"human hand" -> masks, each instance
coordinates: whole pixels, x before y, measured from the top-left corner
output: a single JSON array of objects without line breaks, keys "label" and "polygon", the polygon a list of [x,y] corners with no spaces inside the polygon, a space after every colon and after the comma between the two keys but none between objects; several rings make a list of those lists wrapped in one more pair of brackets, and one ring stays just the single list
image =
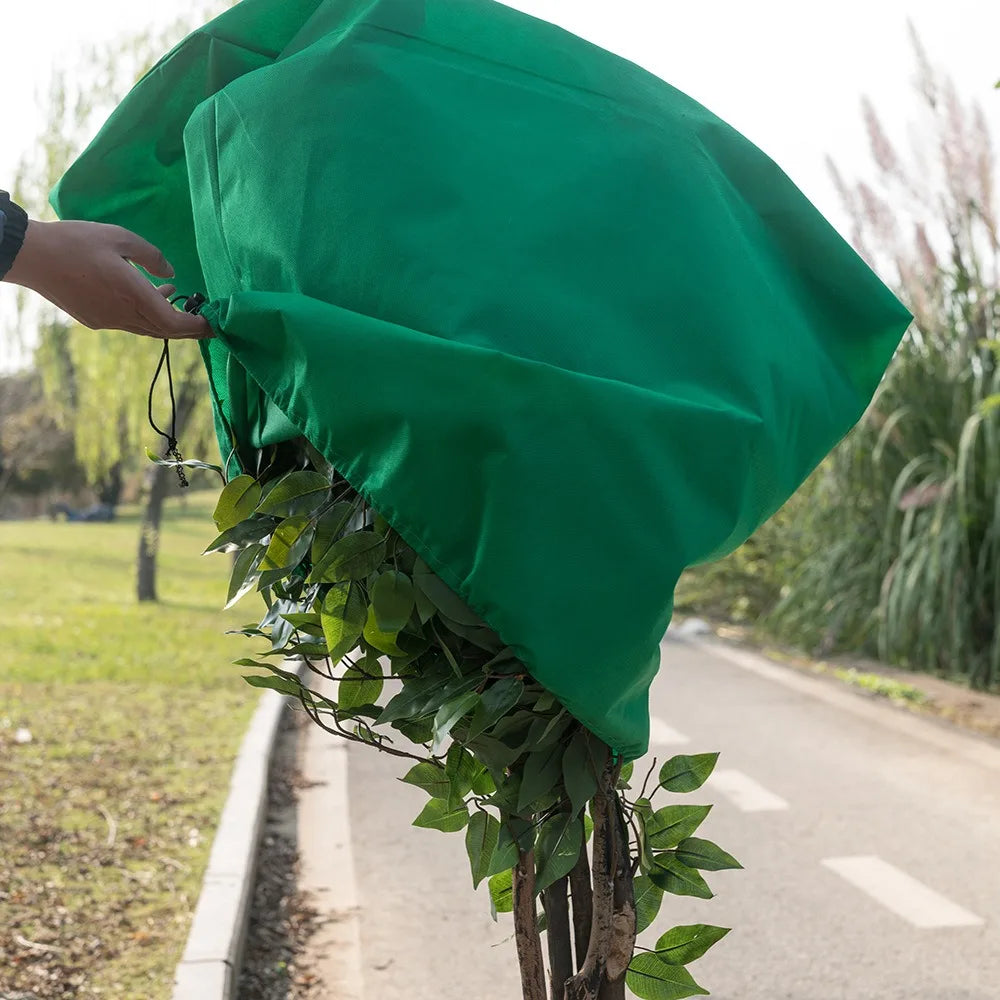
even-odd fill
[{"label": "human hand", "polygon": [[22,247],[5,280],[32,289],[91,329],[117,329],[161,339],[204,339],[214,335],[205,318],[176,310],[167,300],[176,293],[173,285],[154,287],[130,262],[138,264],[157,277],[171,278],[174,271],[158,249],[140,237],[120,227],[96,223],[73,221],[45,223],[30,221]]}]

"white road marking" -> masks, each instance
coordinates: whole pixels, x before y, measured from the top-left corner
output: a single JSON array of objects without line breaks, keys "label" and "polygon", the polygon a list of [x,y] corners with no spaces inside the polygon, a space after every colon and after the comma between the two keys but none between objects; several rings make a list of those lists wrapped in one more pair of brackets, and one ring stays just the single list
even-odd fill
[{"label": "white road marking", "polygon": [[650,744],[659,746],[685,744],[690,742],[690,738],[676,730],[661,719],[651,716],[650,723]]},{"label": "white road marking", "polygon": [[822,864],[914,926],[924,929],[983,925],[983,920],[939,894],[921,882],[875,855],[824,859]]},{"label": "white road marking", "polygon": [[766,789],[757,782],[740,771],[734,770],[716,770],[709,778],[706,784],[723,794],[739,809],[744,812],[753,812],[787,810],[790,806],[784,799]]}]

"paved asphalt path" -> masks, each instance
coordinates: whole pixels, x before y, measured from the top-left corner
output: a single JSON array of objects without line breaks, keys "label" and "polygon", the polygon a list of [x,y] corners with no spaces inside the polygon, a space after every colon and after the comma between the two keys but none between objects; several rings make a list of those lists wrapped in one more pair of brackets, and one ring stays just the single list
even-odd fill
[{"label": "paved asphalt path", "polygon": [[[717,1000],[1000,1000],[1000,746],[953,730],[718,644],[668,640],[663,645],[663,666],[652,693],[654,756],[722,750],[717,776],[710,785],[682,800],[715,804],[700,832],[740,858],[746,871],[708,873],[717,898],[708,901],[666,896],[657,930],[700,921],[734,928],[730,935],[690,970]],[[369,1000],[509,1000],[520,997],[509,922],[492,923],[485,888],[473,894],[461,837],[408,826],[425,801],[423,793],[393,780],[406,764],[352,746],[349,752],[348,778],[360,914],[364,996]]]}]

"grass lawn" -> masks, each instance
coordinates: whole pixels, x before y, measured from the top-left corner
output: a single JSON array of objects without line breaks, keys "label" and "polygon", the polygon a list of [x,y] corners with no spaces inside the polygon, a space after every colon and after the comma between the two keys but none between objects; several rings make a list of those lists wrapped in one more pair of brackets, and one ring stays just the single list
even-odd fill
[{"label": "grass lawn", "polygon": [[[211,494],[202,493],[168,507],[161,542],[158,604],[139,605],[134,599],[134,563],[138,537],[137,513],[126,511],[118,523],[106,525],[0,521],[0,976],[0,995],[111,1000],[166,1000],[187,933],[235,754],[257,697],[230,661],[250,651],[246,640],[223,632],[258,615],[255,595],[230,612],[222,612],[229,561],[225,555],[199,556],[213,535]],[[31,731],[31,742],[18,741],[18,730]]]}]

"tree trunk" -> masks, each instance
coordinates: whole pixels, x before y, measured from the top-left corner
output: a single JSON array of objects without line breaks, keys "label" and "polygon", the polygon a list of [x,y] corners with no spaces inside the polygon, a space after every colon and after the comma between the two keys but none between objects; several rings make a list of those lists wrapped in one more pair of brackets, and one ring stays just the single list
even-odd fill
[{"label": "tree trunk", "polygon": [[605,977],[598,995],[598,1000],[626,1000],[626,973],[634,951],[636,935],[636,917],[632,871],[632,861],[629,848],[629,835],[617,793],[613,802],[615,814],[616,857],[617,861],[614,890],[614,910],[612,939],[605,969]]},{"label": "tree trunk", "polygon": [[563,878],[558,880],[542,893],[543,906],[547,921],[546,933],[549,961],[551,1000],[563,1000],[566,983],[574,973],[568,898],[568,878]]},{"label": "tree trunk", "polygon": [[520,852],[518,865],[514,868],[513,883],[513,892],[515,939],[521,975],[523,1000],[547,1000],[544,963],[536,916],[534,887],[535,883],[535,870],[534,851]]},{"label": "tree trunk", "polygon": [[592,922],[593,895],[591,885],[591,873],[586,844],[585,844],[570,875],[576,966],[576,972],[582,968],[588,947],[591,934]]},{"label": "tree trunk", "polygon": [[601,775],[600,788],[591,803],[594,825],[593,842],[592,885],[593,896],[591,932],[585,959],[579,972],[568,981],[565,992],[565,1000],[598,1000],[615,937],[615,890],[618,872],[618,823],[616,793],[615,789],[621,765],[610,760]]},{"label": "tree trunk", "polygon": [[146,491],[147,497],[140,529],[137,565],[137,597],[140,602],[157,601],[156,572],[161,520],[163,508],[171,479],[174,474],[173,470],[162,466],[153,466],[146,472]]}]

